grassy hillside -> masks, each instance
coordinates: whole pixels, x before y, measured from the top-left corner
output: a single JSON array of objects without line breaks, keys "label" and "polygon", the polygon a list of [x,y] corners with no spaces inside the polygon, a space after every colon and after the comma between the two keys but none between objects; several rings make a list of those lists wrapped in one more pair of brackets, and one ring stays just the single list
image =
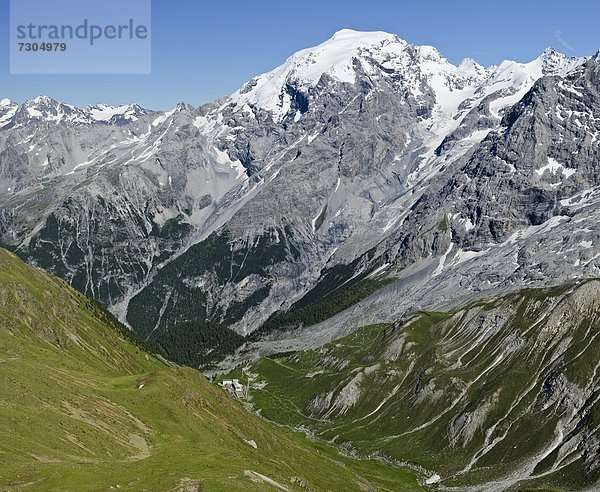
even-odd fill
[{"label": "grassy hillside", "polygon": [[418,313],[396,324],[364,327],[346,338],[331,343],[320,349],[268,357],[235,372],[238,377],[251,381],[250,397],[265,417],[284,424],[311,428],[320,438],[363,455],[378,455],[384,458],[416,463],[441,476],[443,485],[453,487],[477,486],[475,490],[580,490],[585,487],[600,490],[600,281],[591,281],[578,285],[548,290],[527,290],[505,298],[478,303],[452,313]]},{"label": "grassy hillside", "polygon": [[302,437],[268,423],[247,412],[240,404],[192,369],[169,366],[145,352],[144,347],[99,306],[54,277],[25,265],[10,253],[0,249],[0,489],[5,490],[217,490],[333,490],[416,490],[420,488],[412,473],[370,462],[360,462],[337,455],[331,448],[314,445]]}]

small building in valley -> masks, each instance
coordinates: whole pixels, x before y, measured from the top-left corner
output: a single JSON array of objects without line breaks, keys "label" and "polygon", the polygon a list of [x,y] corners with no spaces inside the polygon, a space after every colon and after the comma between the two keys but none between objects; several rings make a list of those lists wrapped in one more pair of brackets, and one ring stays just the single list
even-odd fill
[{"label": "small building in valley", "polygon": [[234,379],[230,380],[229,379],[225,379],[218,384],[231,394],[236,397],[241,399],[245,397],[245,393],[243,385],[240,384],[238,379]]}]

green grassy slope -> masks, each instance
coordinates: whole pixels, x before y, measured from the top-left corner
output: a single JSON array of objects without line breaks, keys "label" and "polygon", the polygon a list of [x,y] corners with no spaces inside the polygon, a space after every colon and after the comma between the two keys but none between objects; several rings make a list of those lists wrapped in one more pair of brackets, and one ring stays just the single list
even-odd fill
[{"label": "green grassy slope", "polygon": [[168,366],[146,352],[97,305],[56,278],[25,265],[10,253],[0,249],[0,489],[5,490],[207,490],[334,490],[370,490],[369,483],[379,490],[416,490],[420,488],[413,474],[371,462],[358,462],[335,454],[331,448],[312,444],[302,437],[275,426],[249,413],[237,402],[192,369]]},{"label": "green grassy slope", "polygon": [[323,439],[365,455],[374,455],[418,464],[441,475],[444,485],[453,487],[478,486],[478,490],[541,489],[579,490],[583,487],[600,487],[600,281],[591,281],[580,285],[548,290],[529,290],[501,299],[478,303],[452,313],[418,313],[396,325],[377,325],[362,328],[350,336],[315,350],[286,354],[263,359],[234,373],[243,380],[251,379],[251,397],[256,408],[269,419],[289,425],[308,427]]}]

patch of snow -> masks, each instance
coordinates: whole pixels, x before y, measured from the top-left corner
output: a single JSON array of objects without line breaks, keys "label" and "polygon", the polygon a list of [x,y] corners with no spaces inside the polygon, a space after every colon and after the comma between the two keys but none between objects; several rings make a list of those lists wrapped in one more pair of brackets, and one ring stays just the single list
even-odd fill
[{"label": "patch of snow", "polygon": [[286,492],[290,492],[289,488],[262,474],[259,473],[252,470],[245,470],[244,475],[250,479],[255,482],[263,482],[279,490]]},{"label": "patch of snow", "polygon": [[442,272],[444,268],[447,257],[450,253],[454,245],[454,243],[450,242],[450,244],[448,248],[444,254],[440,257],[438,266],[437,267],[434,271],[431,276],[435,277],[439,276]]},{"label": "patch of snow", "polygon": [[576,194],[569,198],[563,199],[559,202],[562,206],[566,206],[580,208],[587,205],[598,202],[600,199],[600,188],[596,187],[591,189],[585,190]]},{"label": "patch of snow", "polygon": [[477,258],[486,254],[489,252],[489,249],[480,251],[467,251],[459,249],[451,262],[451,266],[455,266],[473,259]]},{"label": "patch of snow", "polygon": [[87,108],[90,115],[95,121],[106,122],[110,121],[113,117],[118,115],[123,116],[128,116],[131,121],[135,121],[139,118],[135,114],[135,108],[130,104],[113,106],[104,104],[97,104],[99,105]]},{"label": "patch of snow", "polygon": [[246,175],[246,169],[243,165],[239,160],[232,161],[227,153],[227,152],[219,150],[218,148],[215,148],[215,152],[217,157],[217,162],[220,164],[224,164],[230,166],[234,170],[236,175],[234,179],[240,179]]},{"label": "patch of snow", "polygon": [[563,221],[570,220],[569,216],[558,215],[551,218],[542,224],[528,227],[528,228],[513,233],[501,246],[509,244],[514,244],[522,240],[530,237],[541,232],[547,232],[559,226]]},{"label": "patch of snow", "polygon": [[308,136],[307,140],[309,144],[312,143],[313,140],[317,137],[319,133],[318,132],[312,135]]},{"label": "patch of snow", "polygon": [[571,176],[576,173],[576,169],[566,167],[561,164],[554,159],[549,157],[548,159],[548,163],[544,166],[535,171],[538,176],[542,176],[548,170],[552,175],[556,175],[558,171],[567,178]]},{"label": "patch of snow", "polygon": [[26,108],[26,110],[29,115],[33,117],[42,117],[43,115],[40,111],[34,108],[30,107]]},{"label": "patch of snow", "polygon": [[462,219],[461,221],[464,225],[464,227],[467,232],[474,229],[475,227],[475,226],[469,218],[465,218],[467,219]]},{"label": "patch of snow", "polygon": [[334,191],[334,194],[339,189],[341,182],[341,177],[338,176],[338,177]]},{"label": "patch of snow", "polygon": [[376,269],[366,277],[369,278],[373,278],[380,274],[383,271],[389,267],[390,265],[389,263],[385,263]]},{"label": "patch of snow", "polygon": [[176,112],[176,109],[174,109],[164,113],[158,117],[153,121],[151,125],[154,127],[161,125],[163,123],[171,116]]}]

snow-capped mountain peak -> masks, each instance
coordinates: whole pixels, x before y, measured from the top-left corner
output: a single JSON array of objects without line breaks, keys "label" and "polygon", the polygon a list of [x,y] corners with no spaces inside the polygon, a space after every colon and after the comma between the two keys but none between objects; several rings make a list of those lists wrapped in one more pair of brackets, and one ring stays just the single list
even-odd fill
[{"label": "snow-capped mountain peak", "polygon": [[28,103],[33,104],[55,104],[58,102],[46,95],[39,95],[32,99],[27,101]]},{"label": "snow-capped mountain peak", "polygon": [[308,91],[318,83],[322,76],[326,75],[341,83],[354,83],[356,79],[356,69],[355,64],[358,59],[372,58],[385,69],[392,69],[393,62],[402,59],[409,63],[410,57],[406,51],[409,45],[397,36],[383,32],[361,32],[344,29],[337,32],[328,40],[315,47],[299,51],[287,59],[284,64],[269,72],[252,79],[231,97],[229,102],[234,102],[240,109],[246,105],[258,107],[271,112],[276,119],[281,119],[289,109],[289,95],[286,96],[286,87],[293,83],[297,88]]},{"label": "snow-capped mountain peak", "polygon": [[89,106],[84,109],[94,121],[118,125],[125,124],[136,121],[141,117],[152,112],[136,104],[112,105],[100,103],[94,106]]},{"label": "snow-capped mountain peak", "polygon": [[481,65],[471,58],[466,58],[459,64],[458,69],[459,73],[463,74],[464,76],[482,78],[488,75],[490,68],[487,68]]},{"label": "snow-capped mountain peak", "polygon": [[8,125],[11,120],[15,114],[18,108],[18,105],[9,99],[2,99],[0,102],[0,129]]},{"label": "snow-capped mountain peak", "polygon": [[95,124],[122,125],[134,122],[142,117],[154,112],[135,104],[113,105],[99,104],[82,109],[72,105],[57,101],[48,96],[42,95],[18,104],[8,99],[1,99],[0,104],[0,128],[8,128],[21,127],[31,123],[61,124],[69,126]]},{"label": "snow-capped mountain peak", "polygon": [[553,48],[550,47],[545,49],[543,53],[532,63],[541,63],[541,69],[542,75],[564,75],[583,63],[588,59],[585,57],[570,57],[557,51]]},{"label": "snow-capped mountain peak", "polygon": [[82,110],[71,105],[59,102],[47,96],[38,96],[34,98],[26,101],[17,108],[11,122],[11,126],[21,126],[36,121],[54,124],[83,124],[90,123],[88,115]]},{"label": "snow-capped mountain peak", "polygon": [[569,57],[563,54],[556,52],[553,48],[548,48],[538,57],[532,61],[527,63],[522,63],[510,60],[506,60],[492,70],[488,78],[480,90],[490,94],[495,91],[504,90],[514,91],[515,95],[510,102],[515,102],[523,96],[525,91],[531,87],[535,81],[543,76],[552,75],[558,75],[563,76],[585,62],[589,58],[583,57]]},{"label": "snow-capped mountain peak", "polygon": [[450,92],[483,80],[489,73],[473,60],[468,60],[458,67],[449,62],[436,48],[429,46],[414,46],[395,35],[384,32],[361,32],[347,29],[337,32],[328,40],[315,47],[302,50],[289,57],[282,66],[251,80],[229,98],[225,105],[232,103],[239,108],[256,107],[271,112],[275,120],[280,120],[291,111],[290,85],[307,96],[325,75],[338,83],[354,84],[358,77],[365,75],[372,79],[385,78],[393,79],[393,84],[401,85],[403,92],[407,91],[416,96],[421,96],[423,82],[438,87],[444,86]]},{"label": "snow-capped mountain peak", "polygon": [[503,89],[511,91],[524,89],[543,75],[564,75],[584,62],[585,58],[569,57],[548,47],[539,57],[528,63],[505,61],[497,66],[484,67],[472,59],[466,58],[457,66],[448,61],[436,48],[429,46],[414,46],[395,35],[384,32],[362,32],[344,29],[337,32],[328,40],[314,47],[299,51],[290,57],[280,66],[269,72],[254,78],[225,101],[224,106],[233,106],[240,110],[256,107],[271,113],[275,122],[294,112],[292,92],[299,91],[307,98],[323,77],[328,77],[339,83],[354,84],[359,77],[366,75],[372,80],[388,77],[396,84],[401,84],[403,93],[410,94],[418,99],[422,95],[425,83],[434,94],[440,110],[445,113],[454,113],[463,99]]},{"label": "snow-capped mountain peak", "polygon": [[356,79],[356,74],[354,68],[354,60],[358,57],[365,57],[372,56],[384,62],[388,55],[398,55],[404,52],[408,46],[407,42],[394,35],[380,31],[372,32],[361,32],[348,29],[344,29],[337,32],[328,40],[315,47],[302,50],[292,55],[280,69],[287,75],[306,85],[315,85],[324,73],[341,82],[353,83]]}]

